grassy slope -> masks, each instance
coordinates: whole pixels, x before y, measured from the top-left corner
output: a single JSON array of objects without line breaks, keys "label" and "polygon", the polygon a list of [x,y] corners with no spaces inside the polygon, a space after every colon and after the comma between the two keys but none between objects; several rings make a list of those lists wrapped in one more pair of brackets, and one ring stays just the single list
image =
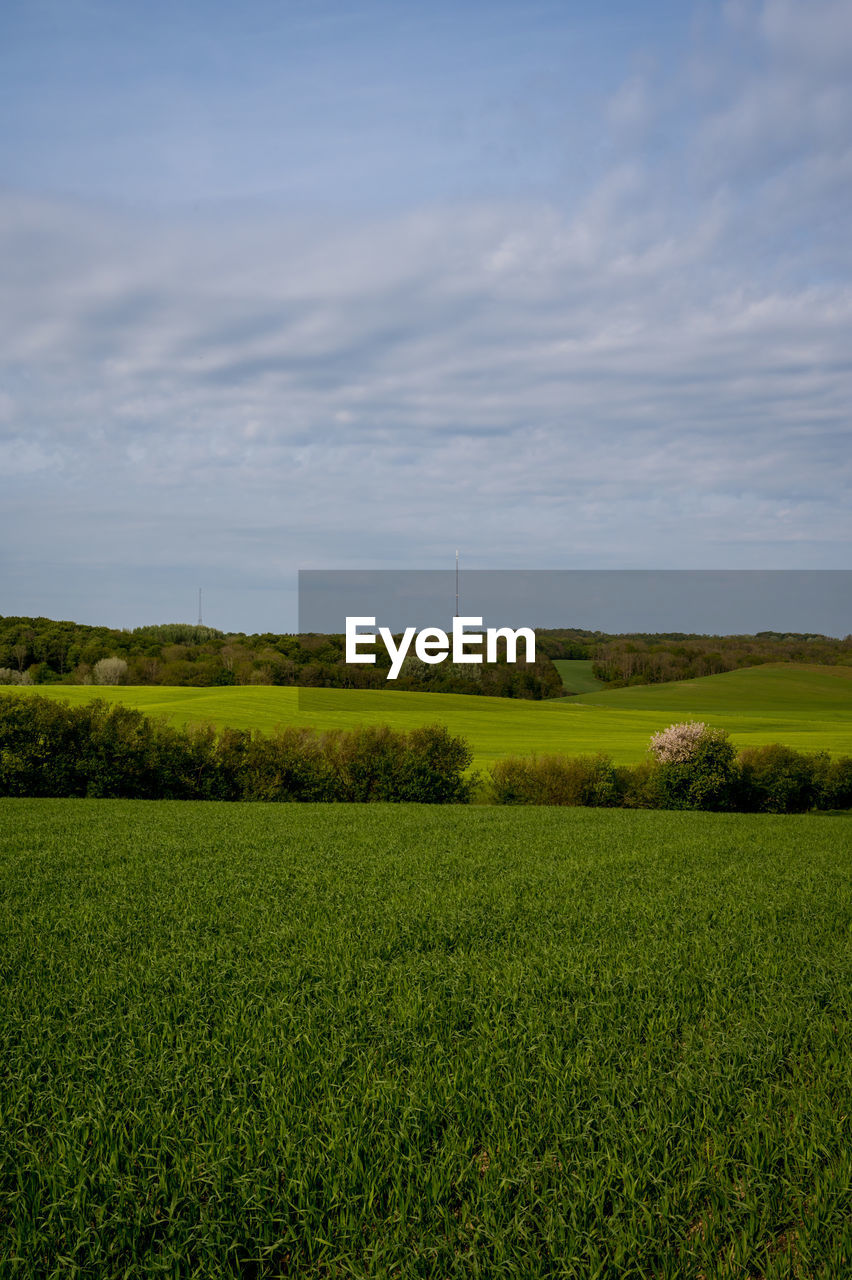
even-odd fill
[{"label": "grassy slope", "polygon": [[0,800],[0,810],[0,1257],[18,1260],[8,1276],[44,1280],[75,1274],[129,1280],[158,1276],[327,1277],[663,1278],[848,1276],[852,1245],[852,1159],[847,1120],[852,1092],[850,819],[578,811]]},{"label": "grassy slope", "polygon": [[697,719],[727,728],[740,745],[778,740],[800,749],[814,750],[827,749],[837,753],[852,754],[852,668],[771,664],[689,681],[605,691],[581,696],[575,700],[605,721],[612,717],[615,723],[643,724],[651,733],[662,715],[666,721]]},{"label": "grassy slope", "polygon": [[593,662],[589,660],[554,660],[554,664],[559,674],[566,693],[577,694],[591,692],[604,687],[603,682],[597,679],[592,673]]},{"label": "grassy slope", "polygon": [[739,746],[779,741],[803,750],[826,749],[839,754],[852,754],[852,667],[775,665],[747,669],[687,682],[604,691],[542,703],[466,696],[354,690],[302,690],[264,686],[205,689],[142,687],[96,688],[79,686],[41,687],[32,690],[78,702],[97,696],[128,703],[180,723],[201,721],[271,730],[278,724],[304,724],[324,729],[380,722],[400,728],[440,721],[472,742],[478,768],[509,754],[606,752],[621,764],[642,758],[651,733],[675,721],[694,717],[728,729]]}]

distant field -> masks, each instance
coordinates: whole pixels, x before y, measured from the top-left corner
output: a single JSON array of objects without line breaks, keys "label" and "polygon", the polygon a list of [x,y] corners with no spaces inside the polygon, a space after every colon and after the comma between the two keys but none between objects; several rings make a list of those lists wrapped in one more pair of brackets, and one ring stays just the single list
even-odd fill
[{"label": "distant field", "polygon": [[592,673],[593,662],[589,660],[554,660],[554,664],[560,676],[566,693],[575,694],[592,692],[603,687],[603,682],[597,679]]},{"label": "distant field", "polygon": [[[729,730],[738,746],[780,741],[801,750],[822,750],[852,755],[852,667],[777,665],[755,667],[687,682],[597,692],[546,702],[421,693],[350,690],[305,690],[267,686],[204,688],[41,686],[29,690],[77,702],[95,697],[128,703],[177,723],[200,722],[271,730],[278,724],[301,724],[321,728],[348,728],[361,723],[386,723],[398,729],[438,721],[469,740],[475,751],[475,767],[486,768],[497,759],[511,754],[608,752],[618,764],[632,762],[643,757],[651,734],[675,720],[702,719]],[[3,689],[14,697],[19,690]]]},{"label": "distant field", "polygon": [[0,800],[0,1270],[11,1279],[198,1277],[501,1277],[507,1280],[727,1276],[841,1278],[852,1260],[852,1061],[850,937],[852,926],[852,819],[578,810]]}]

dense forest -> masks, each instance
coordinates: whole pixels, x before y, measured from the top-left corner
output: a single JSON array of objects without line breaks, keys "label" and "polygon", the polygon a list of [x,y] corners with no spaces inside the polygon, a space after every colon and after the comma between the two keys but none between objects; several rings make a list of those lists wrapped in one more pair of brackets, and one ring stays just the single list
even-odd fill
[{"label": "dense forest", "polygon": [[225,633],[211,628],[179,623],[118,630],[44,618],[0,617],[0,683],[46,684],[51,683],[203,686],[256,684],[420,690],[537,699],[563,696],[563,688],[552,659],[592,660],[595,675],[612,687],[692,678],[769,662],[786,662],[852,665],[852,635],[842,640],[818,635],[763,632],[753,636],[706,636],[675,633],[656,635],[614,635],[573,629],[537,630],[535,663],[460,665],[447,661],[429,666],[410,655],[397,681],[386,681],[390,661],[382,645],[377,646],[377,665],[346,665],[342,635]]},{"label": "dense forest", "polygon": [[542,655],[533,663],[454,664],[450,661],[429,665],[410,654],[395,682],[386,680],[391,661],[382,645],[376,647],[376,665],[346,665],[343,635],[295,634],[229,634],[207,627],[182,624],[147,626],[129,630],[116,630],[42,618],[2,617],[0,621],[0,683],[47,683],[203,686],[260,684],[311,687],[375,688],[447,692],[538,699],[563,695],[561,680],[549,657]]}]

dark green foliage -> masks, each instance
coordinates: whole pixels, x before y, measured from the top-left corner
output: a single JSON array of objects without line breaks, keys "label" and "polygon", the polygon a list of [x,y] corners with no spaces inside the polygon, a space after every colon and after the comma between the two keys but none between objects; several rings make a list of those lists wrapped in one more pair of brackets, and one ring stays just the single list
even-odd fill
[{"label": "dark green foliage", "polygon": [[606,756],[568,758],[560,756],[509,757],[498,762],[491,771],[493,798],[498,804],[528,804],[653,809],[791,813],[852,808],[852,757],[830,758],[827,753],[803,754],[780,744],[744,749],[738,755],[723,730],[707,730],[689,761],[661,763],[650,759],[633,766],[614,766]]},{"label": "dark green foliage", "polygon": [[852,665],[852,638],[838,639],[821,635],[764,633],[752,636],[656,635],[598,636],[592,648],[594,676],[612,686],[641,685],[692,679],[767,663],[789,662],[807,664]]},{"label": "dark green foliage", "polygon": [[330,688],[374,688],[469,694],[538,700],[563,695],[561,679],[549,658],[542,653],[535,662],[510,664],[504,660],[471,668],[447,662],[433,665],[408,660],[399,679],[387,681],[390,659],[382,646],[378,646],[375,666],[346,665],[343,635],[225,634],[212,628],[178,624],[140,627],[130,631],[36,618],[0,617],[0,670],[8,669],[9,679],[26,675],[29,683],[91,683],[96,663],[114,655],[128,662],[126,684],[195,687],[256,684]]},{"label": "dark green foliage", "polygon": [[467,807],[219,805],[7,800],[0,802],[0,1269],[3,1280],[474,1280],[848,1280],[852,1255],[852,968],[852,822],[849,818]]},{"label": "dark green foliage", "polygon": [[836,758],[821,766],[819,776],[819,796],[818,807],[822,809],[852,809],[852,757],[845,756]]},{"label": "dark green foliage", "polygon": [[404,762],[402,785],[405,798],[433,803],[450,803],[465,802],[475,779],[463,779],[463,771],[472,763],[473,753],[464,739],[452,736],[444,725],[416,727],[407,733],[410,750]]},{"label": "dark green foliage", "polygon": [[742,808],[754,811],[778,813],[799,813],[814,809],[839,809],[852,807],[852,759],[844,756],[832,761],[826,752],[804,754],[781,744],[770,744],[765,746],[745,749],[739,754]]},{"label": "dark green foliage", "polygon": [[256,733],[245,732],[241,763],[237,773],[241,786],[241,798],[252,800],[336,801],[346,799],[343,782],[334,766],[332,736],[321,738],[306,729],[286,728],[265,739]]},{"label": "dark green foliage", "polygon": [[651,785],[656,789],[658,800],[656,807],[667,809],[697,809],[709,811],[726,811],[737,807],[738,774],[735,749],[724,730],[709,729],[699,738],[689,761],[659,763]]},{"label": "dark green foliage", "polygon": [[608,757],[599,755],[592,757],[555,757],[509,758],[498,762],[491,772],[495,801],[502,804],[567,805],[573,806],[612,807],[620,803],[621,793],[619,774]]},{"label": "dark green foliage", "polygon": [[743,798],[747,807],[757,811],[780,813],[801,813],[815,807],[820,791],[817,777],[819,766],[827,764],[828,756],[805,755],[781,744],[769,744],[764,746],[747,749],[741,753],[740,762]]},{"label": "dark green foliage", "polygon": [[623,807],[634,809],[648,809],[659,808],[660,793],[657,783],[657,778],[659,767],[655,760],[647,759],[633,765],[618,766],[616,770],[619,793]]},{"label": "dark green foliage", "polygon": [[220,735],[216,758],[224,780],[233,779],[237,794],[221,797],[271,801],[284,800],[297,801],[467,803],[475,779],[463,776],[472,759],[472,751],[462,739],[453,737],[443,725],[399,731],[383,726],[368,726],[350,731],[337,731],[318,734],[306,729],[285,728],[268,737],[256,732],[229,730]]},{"label": "dark green foliage", "polygon": [[211,730],[189,730],[181,732],[130,707],[96,700],[73,707],[35,695],[24,699],[0,699],[0,795],[57,797],[196,798],[219,798],[217,735]]},{"label": "dark green foliage", "polygon": [[39,685],[61,683],[62,679],[61,675],[57,672],[53,670],[47,662],[41,662],[31,665],[28,669],[28,673],[31,684]]},{"label": "dark green foliage", "polygon": [[268,737],[256,731],[199,727],[180,731],[122,704],[109,705],[99,699],[74,707],[36,695],[0,699],[0,796],[316,801],[417,801],[425,803],[466,803],[474,781],[463,776],[473,757],[468,745],[441,726],[428,726],[405,732],[378,726],[319,734],[305,729],[285,728]]},{"label": "dark green foliage", "polygon": [[545,654],[552,660],[592,660],[598,645],[609,638],[603,633],[583,631],[575,629],[544,629],[536,628],[536,649]]}]

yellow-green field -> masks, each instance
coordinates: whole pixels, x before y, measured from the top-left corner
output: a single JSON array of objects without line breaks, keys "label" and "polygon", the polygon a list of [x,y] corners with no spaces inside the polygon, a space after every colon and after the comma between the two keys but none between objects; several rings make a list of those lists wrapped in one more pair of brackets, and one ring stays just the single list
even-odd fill
[{"label": "yellow-green field", "polygon": [[485,768],[501,757],[537,753],[583,754],[604,751],[618,763],[635,762],[645,754],[650,734],[676,720],[697,719],[728,730],[739,747],[778,741],[801,750],[827,750],[835,754],[852,754],[852,668],[779,664],[751,668],[684,682],[596,692],[548,702],[537,702],[458,695],[354,690],[307,690],[266,686],[207,688],[40,686],[28,690],[6,689],[5,694],[33,692],[77,702],[95,697],[126,703],[179,724],[204,722],[270,731],[277,725],[304,725],[322,729],[351,728],[359,724],[386,723],[399,730],[438,721],[469,740],[475,752],[474,767]]}]

